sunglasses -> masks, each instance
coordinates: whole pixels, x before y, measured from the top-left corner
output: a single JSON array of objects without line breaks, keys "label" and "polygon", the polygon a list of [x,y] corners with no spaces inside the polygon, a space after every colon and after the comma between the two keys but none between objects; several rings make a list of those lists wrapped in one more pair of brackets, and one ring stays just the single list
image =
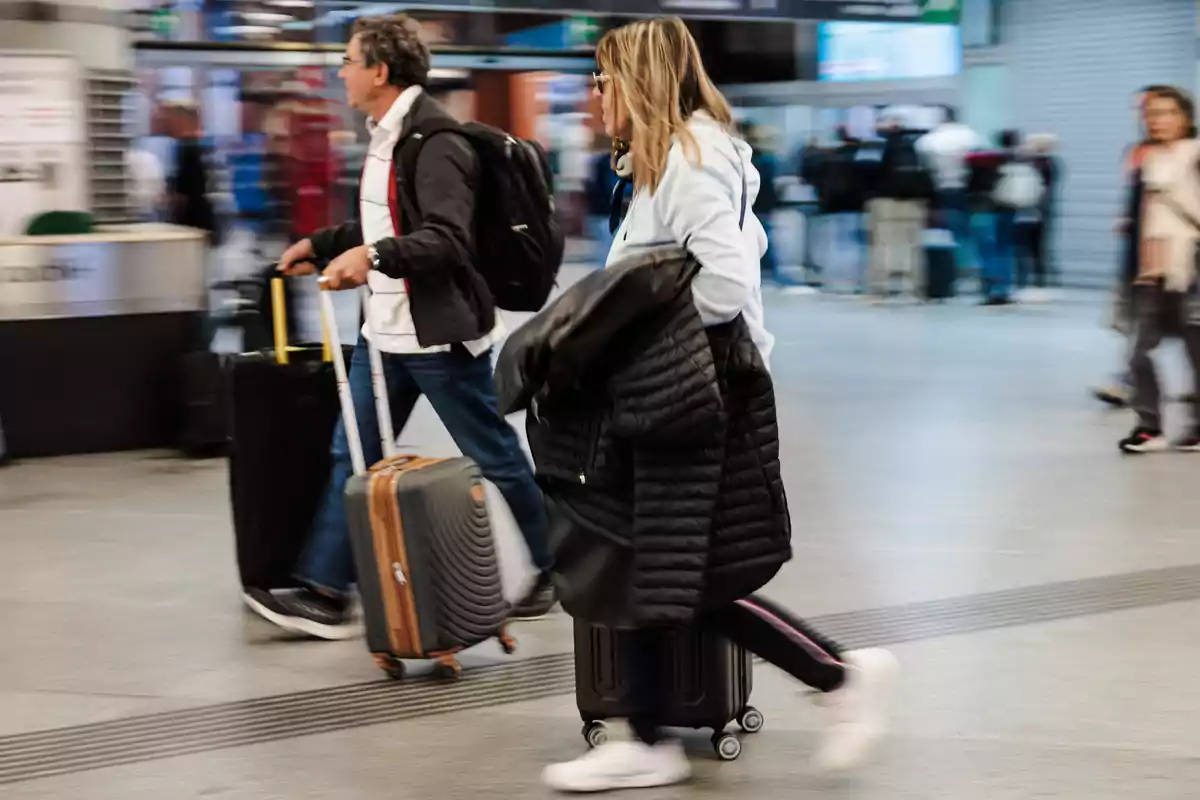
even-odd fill
[{"label": "sunglasses", "polygon": [[605,84],[611,80],[611,77],[601,72],[593,72],[592,75],[594,83],[596,89],[602,91]]}]

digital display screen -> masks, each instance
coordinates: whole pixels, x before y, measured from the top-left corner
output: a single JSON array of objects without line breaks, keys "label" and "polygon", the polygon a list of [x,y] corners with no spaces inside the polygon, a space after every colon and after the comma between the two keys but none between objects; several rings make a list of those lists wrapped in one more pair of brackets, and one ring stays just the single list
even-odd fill
[{"label": "digital display screen", "polygon": [[959,74],[962,63],[961,39],[959,26],[888,23],[831,21],[820,23],[818,33],[818,73],[820,81],[843,82],[948,77]]}]

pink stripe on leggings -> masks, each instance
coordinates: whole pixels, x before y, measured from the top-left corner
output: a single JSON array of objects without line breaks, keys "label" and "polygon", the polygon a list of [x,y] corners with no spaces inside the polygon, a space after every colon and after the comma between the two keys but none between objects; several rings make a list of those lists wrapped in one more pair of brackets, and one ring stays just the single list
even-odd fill
[{"label": "pink stripe on leggings", "polygon": [[777,615],[748,599],[743,598],[734,602],[741,606],[765,621],[797,644],[816,660],[827,664],[841,666],[842,662],[837,659],[823,647],[808,637],[805,633]]}]

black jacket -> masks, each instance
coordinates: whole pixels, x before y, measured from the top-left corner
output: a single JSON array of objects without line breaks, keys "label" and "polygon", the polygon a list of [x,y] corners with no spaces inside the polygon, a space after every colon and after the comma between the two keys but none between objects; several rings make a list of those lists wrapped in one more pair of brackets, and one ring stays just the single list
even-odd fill
[{"label": "black jacket", "polygon": [[682,251],[671,250],[643,255],[585,277],[509,338],[499,358],[495,383],[503,413],[529,408],[527,427],[539,481],[546,493],[556,560],[555,581],[564,607],[572,616],[616,628],[687,625],[698,611],[723,605],[761,588],[791,556],[789,519],[779,464],[779,447],[772,382],[743,319],[705,329],[695,309],[690,286],[698,265]]},{"label": "black jacket", "polygon": [[[491,331],[495,323],[495,305],[491,294],[475,263],[474,230],[475,196],[480,174],[478,159],[470,143],[457,133],[447,132],[430,137],[422,147],[416,165],[414,186],[407,186],[399,168],[400,151],[415,126],[450,116],[438,102],[423,93],[418,96],[406,117],[394,156],[401,235],[376,242],[380,260],[379,270],[388,277],[407,280],[413,320],[419,345],[426,347],[476,340]],[[329,259],[363,243],[360,222],[355,219],[317,232],[310,237],[319,259]]]}]

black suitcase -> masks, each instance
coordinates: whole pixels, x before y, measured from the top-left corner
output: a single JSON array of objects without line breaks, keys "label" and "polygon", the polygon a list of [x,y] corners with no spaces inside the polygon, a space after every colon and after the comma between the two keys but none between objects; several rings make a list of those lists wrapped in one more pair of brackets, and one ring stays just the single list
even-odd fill
[{"label": "black suitcase", "polygon": [[952,234],[948,231],[936,230],[927,230],[925,234],[924,252],[925,256],[925,297],[929,300],[945,300],[955,296],[955,285],[958,271],[957,256],[958,250]]},{"label": "black suitcase", "polygon": [[276,589],[295,585],[292,576],[330,478],[332,434],[339,414],[336,379],[332,364],[323,361],[322,346],[291,348],[287,365],[278,364],[270,351],[232,356],[230,368],[230,421],[229,478],[239,574],[243,588]]},{"label": "black suitcase", "polygon": [[[667,706],[671,710],[665,725],[682,728],[713,728],[712,742],[717,755],[724,760],[735,760],[741,753],[741,741],[725,727],[733,720],[747,733],[757,733],[763,726],[763,715],[749,704],[752,687],[752,660],[749,652],[720,636],[698,629],[672,631],[663,668],[669,671],[660,685],[672,687]],[[574,629],[576,700],[583,723],[583,736],[593,748],[608,739],[605,719],[628,717],[630,710],[627,703],[628,681],[625,675],[627,658],[623,648],[625,634],[577,620]]]}]

